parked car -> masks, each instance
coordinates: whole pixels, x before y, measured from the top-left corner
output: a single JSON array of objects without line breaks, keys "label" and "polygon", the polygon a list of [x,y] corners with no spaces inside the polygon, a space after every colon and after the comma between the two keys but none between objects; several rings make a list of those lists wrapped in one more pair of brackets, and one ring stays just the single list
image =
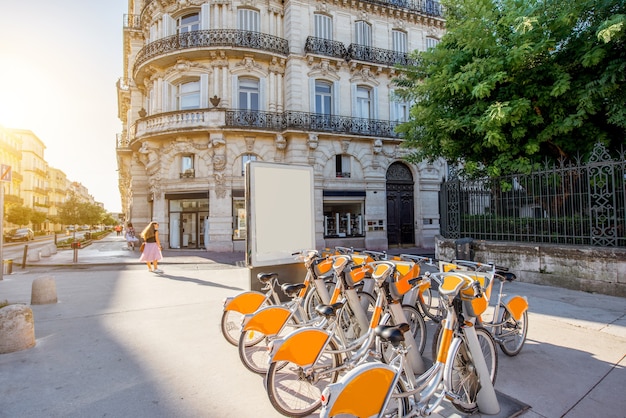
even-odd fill
[{"label": "parked car", "polygon": [[28,228],[17,228],[19,229],[14,229],[8,232],[5,237],[6,242],[22,241],[26,241],[34,240],[34,233],[32,229]]}]

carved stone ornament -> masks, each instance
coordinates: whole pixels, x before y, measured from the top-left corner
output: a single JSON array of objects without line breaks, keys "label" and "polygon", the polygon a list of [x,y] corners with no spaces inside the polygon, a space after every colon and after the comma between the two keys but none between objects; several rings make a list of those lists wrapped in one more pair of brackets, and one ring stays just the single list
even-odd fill
[{"label": "carved stone ornament", "polygon": [[315,134],[310,133],[308,139],[308,143],[309,149],[314,150],[318,147],[319,140],[317,135]]},{"label": "carved stone ornament", "polygon": [[381,139],[375,139],[373,143],[373,153],[376,154],[380,154],[382,150],[383,146],[383,143]]},{"label": "carved stone ornament", "polygon": [[276,137],[275,142],[275,146],[277,150],[283,150],[285,149],[287,145],[287,141],[286,140],[282,134],[277,134]]}]

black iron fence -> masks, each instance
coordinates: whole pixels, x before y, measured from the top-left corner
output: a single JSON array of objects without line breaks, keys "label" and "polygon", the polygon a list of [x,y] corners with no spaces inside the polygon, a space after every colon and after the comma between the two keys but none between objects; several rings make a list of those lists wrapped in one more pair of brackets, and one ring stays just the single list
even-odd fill
[{"label": "black iron fence", "polygon": [[585,163],[580,157],[575,163],[546,166],[543,170],[528,174],[469,181],[453,177],[443,184],[440,197],[441,232],[444,237],[453,239],[469,237],[482,240],[530,242],[615,247],[626,247],[626,153],[622,152],[614,159],[601,144],[597,144]]}]

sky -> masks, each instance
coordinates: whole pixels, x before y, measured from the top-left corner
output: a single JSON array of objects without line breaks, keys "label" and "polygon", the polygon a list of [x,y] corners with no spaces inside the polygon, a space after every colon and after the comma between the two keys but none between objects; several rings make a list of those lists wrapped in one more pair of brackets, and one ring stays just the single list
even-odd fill
[{"label": "sky", "polygon": [[82,183],[97,202],[101,202],[108,212],[120,212],[121,208],[115,147],[117,134],[123,130],[117,115],[117,80],[122,77],[123,17],[128,11],[128,0],[0,0],[0,125],[9,128],[31,130],[45,145],[44,158],[49,165],[64,172],[69,180]]}]

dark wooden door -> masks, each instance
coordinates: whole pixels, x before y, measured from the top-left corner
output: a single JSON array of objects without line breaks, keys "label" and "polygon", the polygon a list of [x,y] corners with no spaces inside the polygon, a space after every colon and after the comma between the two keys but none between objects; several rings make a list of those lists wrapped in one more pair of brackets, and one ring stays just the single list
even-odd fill
[{"label": "dark wooden door", "polygon": [[395,163],[390,166],[387,175],[387,184],[386,188],[387,200],[387,237],[389,246],[409,246],[414,245],[415,241],[414,226],[414,207],[413,180],[409,169],[403,163]]}]

